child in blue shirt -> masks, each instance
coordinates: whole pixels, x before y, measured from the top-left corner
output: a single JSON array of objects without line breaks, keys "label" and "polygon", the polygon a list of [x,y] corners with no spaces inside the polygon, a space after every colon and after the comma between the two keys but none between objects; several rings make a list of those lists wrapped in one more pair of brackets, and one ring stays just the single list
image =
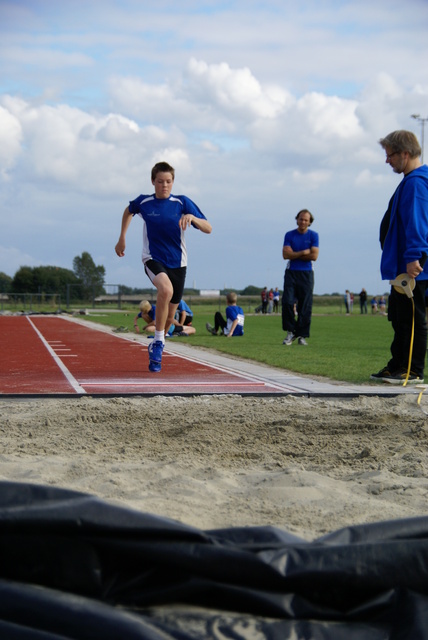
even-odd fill
[{"label": "child in blue shirt", "polygon": [[155,328],[156,306],[152,304],[147,300],[146,300],[139,303],[140,312],[135,316],[134,321],[134,326],[136,333],[139,333],[138,320],[143,319],[146,323],[146,325],[142,327],[141,331],[146,332],[154,332]]},{"label": "child in blue shirt", "polygon": [[244,313],[241,307],[237,305],[237,294],[234,292],[229,292],[227,295],[226,320],[219,311],[216,312],[215,317],[215,323],[214,328],[210,323],[206,323],[207,330],[214,335],[218,335],[218,330],[221,329],[222,331],[221,335],[225,335],[227,338],[241,336],[244,334]]},{"label": "child in blue shirt", "polygon": [[192,324],[193,318],[193,312],[183,299],[179,303],[177,309],[176,315],[176,319],[180,325],[186,326]]}]

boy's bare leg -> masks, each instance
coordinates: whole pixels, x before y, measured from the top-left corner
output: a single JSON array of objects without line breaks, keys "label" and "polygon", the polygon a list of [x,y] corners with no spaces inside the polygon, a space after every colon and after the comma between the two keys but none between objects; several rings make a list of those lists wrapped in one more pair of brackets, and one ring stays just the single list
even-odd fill
[{"label": "boy's bare leg", "polygon": [[155,325],[156,331],[164,331],[170,314],[170,308],[171,304],[170,301],[173,294],[173,290],[171,281],[165,273],[160,273],[154,277],[153,283],[157,290],[156,308]]},{"label": "boy's bare leg", "polygon": [[173,322],[176,311],[178,307],[178,303],[172,303],[170,302],[173,292],[171,281],[165,273],[160,273],[154,278],[153,282],[157,289],[156,311],[155,326],[156,331],[163,331],[167,332]]},{"label": "boy's bare leg", "polygon": [[175,315],[176,312],[178,307],[178,303],[171,303],[170,301],[168,308],[168,313],[167,320],[165,326],[165,332],[167,332],[173,323]]},{"label": "boy's bare leg", "polygon": [[160,273],[152,280],[157,290],[155,326],[155,335],[153,340],[148,347],[149,357],[149,370],[153,372],[161,372],[162,353],[164,348],[165,338],[165,326],[167,322],[170,311],[170,301],[173,294],[173,289],[172,284],[168,276],[164,273]]}]

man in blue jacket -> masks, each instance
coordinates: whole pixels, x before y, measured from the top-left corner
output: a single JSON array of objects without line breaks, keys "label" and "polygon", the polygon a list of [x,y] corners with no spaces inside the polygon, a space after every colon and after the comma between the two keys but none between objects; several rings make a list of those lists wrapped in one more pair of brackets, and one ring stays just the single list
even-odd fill
[{"label": "man in blue jacket", "polygon": [[[372,374],[371,378],[396,384],[407,382],[423,382],[427,343],[427,327],[425,305],[425,294],[428,284],[428,264],[424,264],[428,254],[428,167],[420,162],[421,148],[415,135],[410,131],[399,130],[391,133],[378,141],[386,153],[386,161],[396,174],[403,174],[403,178],[392,197],[380,227],[380,241],[382,250],[381,267],[382,279],[393,280],[399,275],[405,273],[410,278],[415,279],[415,287],[413,291],[413,299],[392,287],[389,299],[388,316],[394,331],[394,336],[391,346],[391,358],[386,366],[377,373]],[[412,355],[409,375],[408,370],[409,357],[412,349]],[[411,343],[414,326],[413,349]]]}]

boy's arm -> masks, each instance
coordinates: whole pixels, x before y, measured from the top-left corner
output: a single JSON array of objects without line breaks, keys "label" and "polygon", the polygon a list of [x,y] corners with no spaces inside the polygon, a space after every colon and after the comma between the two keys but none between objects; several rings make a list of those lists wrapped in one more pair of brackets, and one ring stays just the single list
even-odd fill
[{"label": "boy's arm", "polygon": [[233,322],[231,326],[231,328],[229,332],[226,337],[232,337],[235,329],[238,324],[238,318],[236,318]]},{"label": "boy's arm", "polygon": [[122,218],[121,231],[119,239],[115,247],[115,251],[118,256],[122,258],[125,254],[126,240],[126,234],[133,216],[132,215],[129,210],[128,206],[124,211]]},{"label": "boy's arm", "polygon": [[193,224],[193,225],[204,233],[210,234],[212,230],[212,225],[206,219],[197,217],[192,214],[185,214],[180,217],[179,223],[179,227],[184,230],[189,227]]}]

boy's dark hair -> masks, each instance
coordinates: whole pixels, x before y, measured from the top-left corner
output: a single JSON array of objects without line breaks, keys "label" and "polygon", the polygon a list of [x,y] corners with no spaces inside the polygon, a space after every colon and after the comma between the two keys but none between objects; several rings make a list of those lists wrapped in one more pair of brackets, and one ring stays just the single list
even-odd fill
[{"label": "boy's dark hair", "polygon": [[152,181],[154,181],[158,173],[163,172],[168,172],[172,174],[173,180],[175,177],[175,171],[173,167],[166,162],[157,162],[152,169],[151,173],[151,177]]},{"label": "boy's dark hair", "polygon": [[311,212],[307,209],[303,209],[299,211],[296,216],[295,218],[297,221],[301,213],[308,213],[310,217],[310,223],[309,227],[314,221],[314,218]]}]

